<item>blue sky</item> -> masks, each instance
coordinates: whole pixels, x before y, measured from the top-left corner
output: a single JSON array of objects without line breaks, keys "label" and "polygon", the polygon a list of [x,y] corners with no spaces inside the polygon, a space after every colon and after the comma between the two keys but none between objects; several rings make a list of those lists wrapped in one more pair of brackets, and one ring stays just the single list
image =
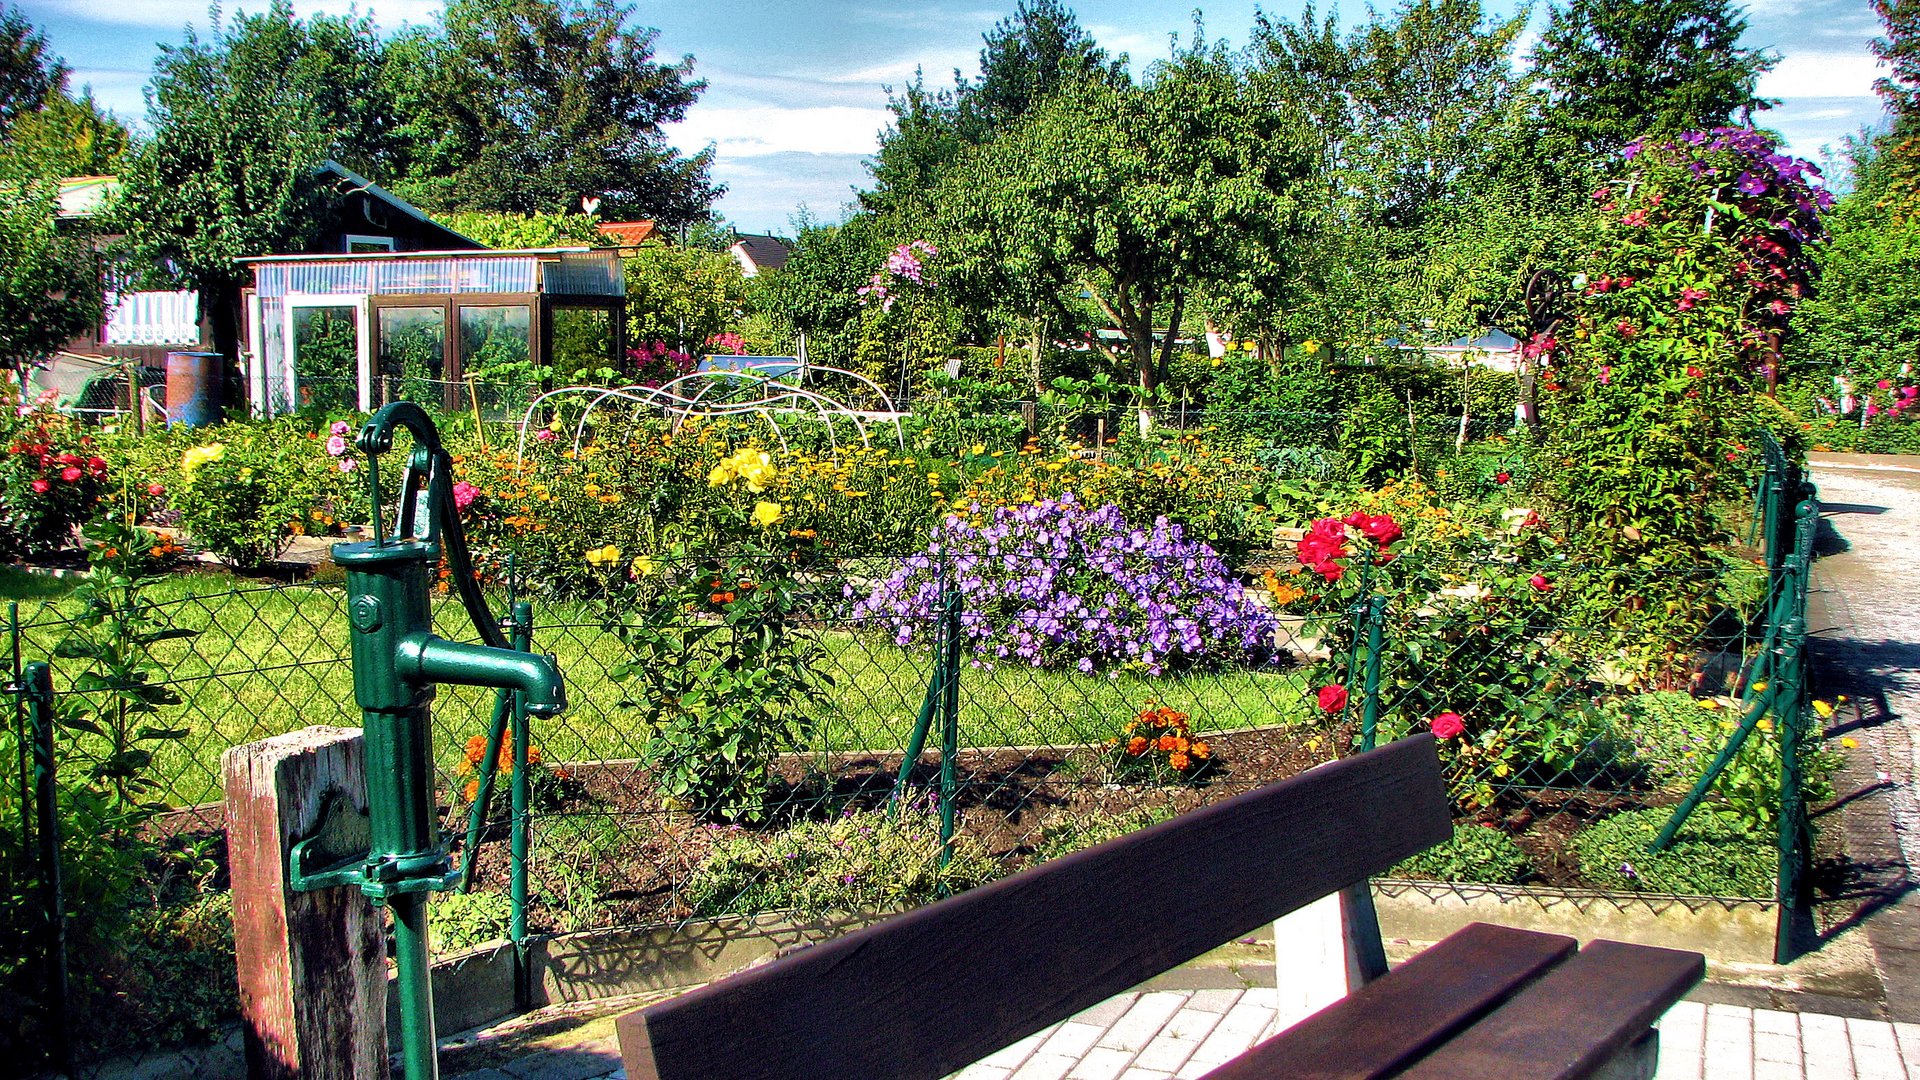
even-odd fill
[{"label": "blue sky", "polygon": [[[709,91],[670,135],[684,148],[717,145],[716,178],[730,186],[718,209],[746,231],[789,232],[789,218],[804,204],[818,217],[835,218],[867,176],[862,166],[887,118],[885,86],[899,87],[923,66],[933,82],[947,84],[955,67],[974,73],[983,32],[1013,9],[1013,0],[905,0],[826,3],[785,0],[638,0],[636,21],[659,28],[660,55],[693,54]],[[1871,87],[1877,68],[1866,44],[1880,29],[1867,0],[1757,0],[1749,5],[1748,44],[1778,51],[1782,63],[1761,82],[1762,94],[1784,100],[1760,121],[1784,134],[1793,152],[1810,157],[1881,115]],[[204,0],[10,0],[45,29],[52,45],[109,109],[137,124],[144,110],[142,95],[157,43],[178,41],[189,22],[204,29],[209,21]],[[1073,5],[1083,25],[1110,51],[1130,53],[1136,70],[1168,54],[1170,33],[1189,33],[1195,3],[1184,0],[1083,0]],[[1244,44],[1257,5],[1251,0],[1202,1],[1209,35]],[[439,0],[360,0],[383,29],[433,21]],[[1323,0],[1321,10],[1337,10],[1348,25],[1366,16],[1360,0]],[[299,13],[344,13],[350,0],[293,0]],[[1297,13],[1299,0],[1267,0],[1264,9],[1289,18]],[[267,0],[228,0],[227,10],[264,8]],[[1493,0],[1488,9],[1507,14],[1515,5]]]}]

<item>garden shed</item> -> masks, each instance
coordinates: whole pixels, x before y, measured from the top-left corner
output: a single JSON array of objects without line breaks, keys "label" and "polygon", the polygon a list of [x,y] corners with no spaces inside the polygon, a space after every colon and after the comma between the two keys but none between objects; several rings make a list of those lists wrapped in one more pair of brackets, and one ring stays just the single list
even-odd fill
[{"label": "garden shed", "polygon": [[616,253],[600,249],[563,249],[268,256],[243,260],[254,272],[248,303],[247,389],[255,414],[268,416],[300,408],[373,410],[392,400],[435,401],[450,409],[466,406],[470,384],[483,384],[491,402],[513,388],[537,394],[536,372],[549,365],[557,382],[618,362],[624,352],[625,279]]}]

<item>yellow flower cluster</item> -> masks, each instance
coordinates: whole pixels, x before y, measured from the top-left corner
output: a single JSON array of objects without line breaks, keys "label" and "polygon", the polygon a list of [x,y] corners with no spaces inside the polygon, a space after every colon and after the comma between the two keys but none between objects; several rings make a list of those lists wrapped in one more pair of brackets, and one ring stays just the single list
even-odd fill
[{"label": "yellow flower cluster", "polygon": [[724,486],[736,479],[743,481],[751,493],[762,494],[778,475],[766,451],[753,448],[743,448],[714,466],[708,477],[709,486],[716,487]]},{"label": "yellow flower cluster", "polygon": [[199,468],[206,464],[221,460],[224,456],[225,446],[221,443],[212,443],[206,445],[193,447],[184,452],[181,462],[181,470],[190,481]]}]

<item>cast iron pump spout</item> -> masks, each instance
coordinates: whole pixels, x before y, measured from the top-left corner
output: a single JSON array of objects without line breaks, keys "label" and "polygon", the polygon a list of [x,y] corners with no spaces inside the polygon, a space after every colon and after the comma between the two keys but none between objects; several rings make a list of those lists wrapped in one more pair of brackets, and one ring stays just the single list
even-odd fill
[{"label": "cast iron pump spout", "polygon": [[518,690],[528,712],[538,716],[556,715],[566,708],[564,679],[550,658],[534,654],[500,650],[493,647],[448,641],[428,634],[408,637],[399,643],[397,662],[403,676],[425,683],[442,683]]},{"label": "cast iron pump spout", "polygon": [[[356,699],[362,710],[367,783],[366,854],[346,857],[317,837],[294,847],[290,878],[296,889],[356,885],[370,898],[391,908],[406,1080],[432,1080],[437,1075],[426,918],[427,893],[451,886],[458,877],[438,826],[429,709],[437,683],[512,689],[525,713],[550,716],[566,706],[563,679],[554,658],[517,650],[509,645],[482,597],[471,567],[452,491],[452,464],[428,415],[412,403],[396,402],[378,410],[357,437],[370,476],[373,540],[335,545],[332,556],[345,572]],[[445,640],[432,632],[431,583],[444,558],[450,581],[476,626],[480,645]],[[383,529],[379,458],[391,450],[396,429],[410,431],[414,442],[401,484],[397,527],[391,536]]]}]

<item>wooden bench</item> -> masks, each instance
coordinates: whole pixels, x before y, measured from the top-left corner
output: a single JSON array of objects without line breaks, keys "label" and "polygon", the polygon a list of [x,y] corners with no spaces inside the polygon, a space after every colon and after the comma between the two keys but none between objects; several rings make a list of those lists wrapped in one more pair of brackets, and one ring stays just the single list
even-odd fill
[{"label": "wooden bench", "polygon": [[1335,896],[1348,928],[1341,954],[1353,974],[1354,991],[1207,1075],[1208,1080],[1391,1076],[1507,1080],[1535,1077],[1651,1077],[1657,1048],[1653,1022],[1705,974],[1701,955],[1597,940],[1581,951],[1570,938],[1474,923],[1386,974],[1366,880],[1451,835],[1450,815],[1433,738],[1422,734],[1205,807],[774,961],[620,1018],[618,1035],[629,1080],[934,1080],[1321,898]]}]

